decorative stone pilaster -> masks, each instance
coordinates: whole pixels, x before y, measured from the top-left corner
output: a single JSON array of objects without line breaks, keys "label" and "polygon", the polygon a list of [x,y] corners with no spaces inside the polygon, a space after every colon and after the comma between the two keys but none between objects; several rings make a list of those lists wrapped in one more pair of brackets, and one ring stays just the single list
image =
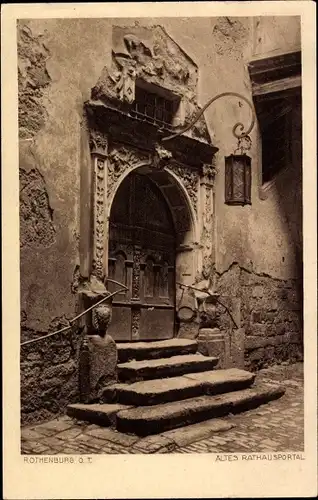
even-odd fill
[{"label": "decorative stone pilaster", "polygon": [[213,268],[214,258],[214,248],[213,244],[214,234],[214,193],[213,189],[216,170],[214,163],[210,165],[204,164],[201,169],[200,188],[200,197],[201,201],[200,210],[200,220],[202,221],[201,234],[202,256],[202,278],[207,279],[211,276]]},{"label": "decorative stone pilaster", "polygon": [[90,143],[92,161],[93,177],[93,247],[92,274],[102,281],[107,273],[107,215],[107,205],[106,207],[107,200],[106,196],[107,190],[107,165],[108,143],[107,136],[96,130],[91,130]]}]

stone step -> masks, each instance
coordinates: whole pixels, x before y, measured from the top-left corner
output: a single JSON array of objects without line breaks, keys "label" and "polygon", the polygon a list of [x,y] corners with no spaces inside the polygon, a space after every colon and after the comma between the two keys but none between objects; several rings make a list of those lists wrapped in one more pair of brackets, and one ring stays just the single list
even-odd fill
[{"label": "stone step", "polygon": [[185,355],[185,354],[166,358],[138,361],[130,361],[126,363],[122,363],[118,364],[118,377],[120,381],[128,381],[132,382],[136,381],[163,378],[168,377],[172,377],[184,374],[211,370],[218,362],[218,358],[204,356],[200,354]]},{"label": "stone step", "polygon": [[203,395],[210,395],[239,390],[249,387],[254,382],[255,374],[240,369],[232,368],[231,369],[208,371],[201,373],[194,373],[172,378],[148,380],[129,384],[115,384],[104,389],[102,399],[105,402],[117,402],[123,404],[137,406],[144,406],[153,405],[185,399]]},{"label": "stone step", "polygon": [[138,361],[147,359],[168,358],[177,355],[184,355],[196,353],[198,348],[198,343],[194,340],[173,338],[169,340],[147,342],[117,343],[118,355],[118,360],[120,363],[124,363],[130,360],[138,360]]},{"label": "stone step", "polygon": [[249,410],[272,400],[277,399],[283,395],[285,391],[282,386],[264,383],[255,387],[219,395],[211,396],[207,395],[175,402],[167,403],[154,406],[145,406],[119,411],[116,416],[116,426],[118,431],[136,434],[142,436],[153,434],[157,434],[168,430],[210,419]]},{"label": "stone step", "polygon": [[77,403],[68,405],[66,412],[68,416],[83,421],[91,422],[101,426],[116,426],[116,414],[121,410],[132,408],[131,406],[127,406],[118,404],[91,404]]}]

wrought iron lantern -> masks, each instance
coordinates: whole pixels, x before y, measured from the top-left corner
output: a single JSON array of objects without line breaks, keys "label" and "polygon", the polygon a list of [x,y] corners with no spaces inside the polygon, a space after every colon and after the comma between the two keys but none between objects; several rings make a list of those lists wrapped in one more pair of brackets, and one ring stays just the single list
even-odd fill
[{"label": "wrought iron lantern", "polygon": [[238,139],[238,148],[232,155],[225,157],[225,203],[229,205],[242,205],[251,204],[251,159],[245,152],[251,148],[251,142],[250,137],[246,135]]},{"label": "wrought iron lantern", "polygon": [[242,205],[251,204],[251,158],[245,154],[237,155],[239,154],[232,154],[232,155],[225,157],[225,203],[229,205]]},{"label": "wrought iron lantern", "polygon": [[225,92],[210,99],[200,111],[192,122],[180,131],[162,139],[164,141],[169,140],[189,130],[197,122],[204,112],[213,102],[222,97],[233,96],[238,98],[246,102],[250,108],[252,113],[252,119],[249,127],[245,132],[243,123],[236,123],[232,130],[233,135],[238,139],[238,144],[234,154],[225,157],[225,203],[229,205],[239,205],[243,206],[247,204],[251,204],[251,182],[252,178],[251,159],[246,153],[251,147],[251,141],[249,134],[253,129],[255,122],[255,117],[252,105],[249,100],[240,94],[232,92]]}]

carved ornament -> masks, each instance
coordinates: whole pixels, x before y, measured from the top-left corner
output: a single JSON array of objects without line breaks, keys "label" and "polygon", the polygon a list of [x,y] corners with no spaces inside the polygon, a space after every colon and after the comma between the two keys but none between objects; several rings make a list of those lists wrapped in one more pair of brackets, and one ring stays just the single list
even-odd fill
[{"label": "carved ornament", "polygon": [[94,245],[93,268],[94,275],[100,279],[103,279],[104,269],[104,254],[105,232],[105,162],[103,159],[97,158],[94,175]]},{"label": "carved ornament", "polygon": [[113,89],[115,93],[117,98],[130,104],[134,101],[135,97],[135,90],[136,68],[136,61],[128,58],[122,57],[114,57],[115,70],[109,75],[109,80],[113,85]]},{"label": "carved ornament", "polygon": [[133,339],[137,339],[139,337],[139,333],[140,315],[140,310],[133,308],[132,311],[132,320],[131,329],[132,337]]},{"label": "carved ornament", "polygon": [[207,188],[206,190],[206,194],[205,213],[205,219],[207,224],[209,224],[211,223],[212,215],[212,192],[211,188]]},{"label": "carved ornament", "polygon": [[153,156],[152,165],[160,170],[164,169],[164,168],[169,162],[169,161],[172,157],[172,153],[164,148],[162,145],[158,144],[155,147],[155,152]]},{"label": "carved ornament", "polygon": [[108,173],[107,192],[107,196],[110,197],[114,192],[117,186],[118,182],[121,177],[127,170],[131,170],[135,167],[144,163],[149,163],[149,155],[133,149],[124,146],[120,146],[119,148],[114,149],[109,153],[108,160]]},{"label": "carved ornament", "polygon": [[215,165],[213,161],[212,164],[203,164],[201,171],[203,180],[204,184],[205,183],[212,185],[214,184],[215,177],[217,173],[217,170]]},{"label": "carved ornament", "polygon": [[91,153],[100,155],[105,156],[107,155],[108,141],[107,136],[100,131],[98,130],[90,130],[90,139],[89,141]]},{"label": "carved ornament", "polygon": [[170,163],[169,167],[177,176],[184,187],[191,201],[194,210],[197,214],[198,190],[198,185],[199,177],[197,172],[189,167],[174,162]]},{"label": "carved ornament", "polygon": [[140,250],[135,249],[134,255],[133,258],[133,266],[132,287],[132,298],[136,299],[139,298],[140,294],[140,275],[141,259],[142,255]]},{"label": "carved ornament", "polygon": [[93,98],[114,97],[130,104],[134,101],[135,83],[137,78],[153,84],[163,86],[171,91],[188,96],[190,100],[195,98],[198,75],[196,65],[172,39],[161,26],[141,27],[132,26],[126,27],[114,26],[112,40],[112,63],[109,71],[105,68],[93,91]]},{"label": "carved ornament", "polygon": [[92,325],[95,331],[102,337],[106,335],[108,328],[112,318],[112,308],[111,304],[103,303],[93,309],[92,314]]}]

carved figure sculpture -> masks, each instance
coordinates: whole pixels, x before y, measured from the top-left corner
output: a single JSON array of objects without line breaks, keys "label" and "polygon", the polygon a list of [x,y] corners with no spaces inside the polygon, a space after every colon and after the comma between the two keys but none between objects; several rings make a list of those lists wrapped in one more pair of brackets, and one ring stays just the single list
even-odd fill
[{"label": "carved figure sculpture", "polygon": [[80,388],[81,400],[84,402],[98,401],[102,388],[117,380],[117,349],[115,341],[106,333],[112,317],[112,310],[111,299],[107,302],[108,291],[102,282],[94,276],[92,276],[90,282],[85,285],[81,291],[84,299],[84,307],[87,308],[96,303],[105,297],[107,299],[92,310],[91,321],[87,321],[87,334],[83,342],[80,354],[79,366],[80,374]]},{"label": "carved figure sculpture", "polygon": [[201,280],[200,282],[193,284],[193,287],[197,290],[193,290],[193,292],[195,303],[195,307],[200,313],[201,311],[206,312],[206,301],[213,293],[213,286],[212,281],[209,277],[209,279]]}]

